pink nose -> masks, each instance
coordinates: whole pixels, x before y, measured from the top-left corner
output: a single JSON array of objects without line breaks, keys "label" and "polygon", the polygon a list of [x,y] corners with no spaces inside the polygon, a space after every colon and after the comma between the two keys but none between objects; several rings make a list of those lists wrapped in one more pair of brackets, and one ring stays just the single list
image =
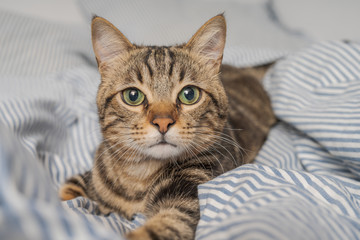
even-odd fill
[{"label": "pink nose", "polygon": [[160,133],[165,134],[168,130],[169,127],[173,124],[174,124],[174,120],[172,118],[168,117],[156,117],[152,120],[152,124],[156,126],[159,129]]}]

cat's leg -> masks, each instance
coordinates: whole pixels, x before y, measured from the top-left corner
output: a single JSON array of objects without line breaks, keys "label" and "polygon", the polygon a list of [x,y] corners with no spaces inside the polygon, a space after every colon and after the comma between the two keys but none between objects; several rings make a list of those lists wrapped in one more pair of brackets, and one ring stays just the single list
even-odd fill
[{"label": "cat's leg", "polygon": [[[72,177],[67,180],[66,181],[61,187],[59,191],[59,197],[64,201],[73,199],[80,196],[94,200],[95,200],[93,194],[92,195],[91,177],[92,171],[88,171],[83,174],[79,174]],[[102,214],[108,214],[113,211],[112,210],[100,204],[98,204],[99,209]]]},{"label": "cat's leg", "polygon": [[[132,240],[140,240],[171,239],[177,240],[182,239],[194,239],[196,227],[199,219],[198,215],[199,209],[198,207],[193,207],[191,210],[196,212],[195,216],[190,216],[189,213],[183,212],[175,207],[173,208],[166,208],[161,210],[151,218],[141,227],[131,232],[127,235],[127,239]],[[198,206],[198,202],[193,204]]]},{"label": "cat's leg", "polygon": [[61,187],[59,190],[59,196],[63,201],[72,199],[81,196],[89,198],[88,197],[87,190],[90,178],[91,178],[91,171],[84,172],[86,173],[76,175],[66,180],[66,181]]},{"label": "cat's leg", "polygon": [[200,217],[199,203],[198,199],[197,186],[211,179],[209,177],[205,172],[200,169],[190,169],[184,170],[173,176],[163,181],[154,187],[146,207],[148,220],[145,224],[127,235],[127,238],[131,240],[140,239],[148,240],[161,239],[194,239],[196,227]]}]

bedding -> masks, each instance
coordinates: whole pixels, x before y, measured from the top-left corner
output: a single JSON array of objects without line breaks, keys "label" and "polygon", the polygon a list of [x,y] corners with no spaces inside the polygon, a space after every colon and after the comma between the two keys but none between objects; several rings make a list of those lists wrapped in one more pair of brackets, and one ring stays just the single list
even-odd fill
[{"label": "bedding", "polygon": [[[278,36],[274,45],[250,44],[250,37],[242,42],[235,37],[226,48],[224,62],[238,66],[251,66],[280,59],[264,79],[264,85],[270,95],[278,121],[253,164],[247,164],[225,174],[199,187],[201,217],[196,234],[196,239],[299,239],[360,239],[360,42],[329,41],[317,43],[304,47],[308,42],[305,36],[295,36],[263,17],[257,19],[257,25],[273,29],[265,34]],[[101,138],[97,121],[95,96],[100,77],[92,54],[88,29],[80,27],[41,21],[1,10],[0,15],[0,221],[0,239],[121,239],[124,233],[141,225],[146,219],[139,213],[130,222],[115,213],[105,216],[99,213],[96,203],[83,198],[60,202],[56,193],[59,186],[68,177],[91,168],[96,147]],[[80,1],[80,5],[86,16],[96,13],[110,19],[135,41],[145,41],[147,34],[135,35],[156,17],[143,10],[155,11],[151,5],[145,5],[135,18],[140,20],[120,26],[133,12],[128,11],[130,4],[139,5],[140,1],[109,2],[100,6],[94,1]],[[188,37],[183,26],[184,32],[176,37],[163,35],[155,34],[148,41],[181,42]],[[243,7],[261,14],[263,1],[245,2],[240,5],[229,4],[228,8]],[[199,14],[194,20],[194,29],[201,25],[204,15]],[[235,10],[229,13],[230,24],[241,20],[233,16]],[[243,22],[251,21],[253,14],[244,15]],[[121,14],[110,10],[118,8]],[[288,43],[280,48],[282,41]],[[174,22],[180,19],[172,18]]]}]

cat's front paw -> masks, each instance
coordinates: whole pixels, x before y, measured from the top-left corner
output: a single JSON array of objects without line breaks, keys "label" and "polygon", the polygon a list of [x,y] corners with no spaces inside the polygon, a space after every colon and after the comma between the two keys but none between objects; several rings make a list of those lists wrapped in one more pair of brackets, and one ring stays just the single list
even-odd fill
[{"label": "cat's front paw", "polygon": [[86,196],[84,191],[83,188],[80,187],[72,183],[65,183],[59,190],[58,195],[59,193],[59,198],[63,201],[71,200],[80,196]]},{"label": "cat's front paw", "polygon": [[150,233],[145,227],[140,227],[131,232],[126,235],[126,239],[129,240],[149,240],[158,239],[156,234],[155,236],[154,233],[152,237],[151,231]]}]

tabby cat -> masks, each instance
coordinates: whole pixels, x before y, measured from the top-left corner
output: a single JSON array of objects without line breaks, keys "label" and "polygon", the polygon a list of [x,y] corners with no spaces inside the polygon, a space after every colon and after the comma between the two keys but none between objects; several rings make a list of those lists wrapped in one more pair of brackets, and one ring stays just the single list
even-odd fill
[{"label": "tabby cat", "polygon": [[97,150],[93,169],[81,175],[74,176],[67,181],[60,190],[60,197],[65,201],[82,195],[96,201],[102,213],[118,212],[129,219],[137,212],[144,213],[148,220],[144,225],[127,234],[127,239],[193,239],[198,221],[200,217],[197,186],[233,168],[252,161],[266,138],[269,130],[275,121],[268,96],[262,88],[261,80],[268,66],[244,69],[221,65],[226,33],[226,23],[223,15],[218,15],[206,22],[186,44],[175,46],[140,46],[130,43],[126,37],[108,21],[100,17],[94,17],[92,21],[92,42],[101,78],[97,96],[97,105],[103,140]]}]

